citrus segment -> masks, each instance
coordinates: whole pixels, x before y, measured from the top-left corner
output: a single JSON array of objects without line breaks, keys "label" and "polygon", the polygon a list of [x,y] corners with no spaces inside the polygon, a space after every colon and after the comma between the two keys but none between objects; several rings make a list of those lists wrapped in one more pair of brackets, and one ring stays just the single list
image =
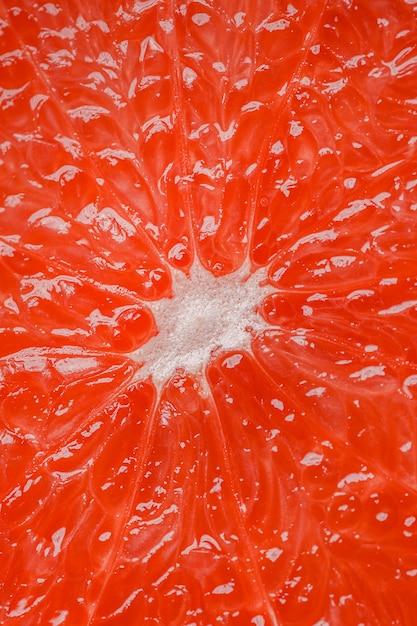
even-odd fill
[{"label": "citrus segment", "polygon": [[169,2],[17,2],[3,1],[0,8],[0,427],[1,457],[0,622],[25,626],[114,624],[304,626],[414,623],[417,535],[416,442],[416,179],[416,8],[411,0],[321,3],[307,1],[248,3],[242,0]]},{"label": "citrus segment", "polygon": [[[129,509],[133,486],[129,469],[140,473],[140,459],[146,446],[149,413],[154,401],[153,392],[149,385],[128,386],[123,393],[113,390],[111,398],[107,393],[105,408],[98,408],[97,402],[91,407],[78,406],[78,422],[73,422],[71,432],[60,436],[59,445],[45,446],[33,456],[32,471],[27,471],[20,490],[15,489],[4,501],[2,516],[10,515],[10,532],[3,537],[9,546],[16,546],[15,557],[7,571],[10,585],[16,588],[9,610],[3,613],[2,620],[13,617],[20,623],[36,623],[37,618],[26,615],[25,606],[30,603],[30,598],[38,598],[37,614],[48,620],[53,617],[54,611],[64,604],[71,620],[81,619],[80,623],[90,623],[88,614],[94,606],[105,582],[109,565],[114,559],[114,553],[126,520],[123,510]],[[19,503],[27,508],[26,516],[9,513],[13,499],[15,510]],[[103,370],[102,375],[107,373],[107,391],[110,382],[107,371]],[[101,383],[93,379],[90,384]],[[45,506],[49,515],[44,515]],[[82,614],[78,608],[81,604]]]},{"label": "citrus segment", "polygon": [[[414,525],[416,518],[417,497],[408,490],[416,472],[413,466],[412,479],[404,472],[398,470],[400,451],[388,467],[382,465],[390,447],[387,441],[383,456],[379,454],[377,441],[370,436],[364,449],[356,446],[352,436],[347,440],[334,434],[323,418],[327,413],[337,418],[337,403],[330,401],[317,410],[307,402],[300,402],[302,395],[319,397],[324,393],[312,394],[291,387],[283,374],[288,368],[288,363],[281,369],[270,358],[270,352],[262,356],[271,375],[279,381],[281,389],[265,378],[261,369],[245,357],[216,384],[225,390],[221,411],[230,446],[236,477],[252,488],[245,501],[245,520],[248,526],[252,545],[257,549],[261,542],[261,553],[277,563],[274,568],[269,564],[264,584],[272,596],[277,598],[274,608],[284,623],[311,623],[312,618],[334,619],[335,613],[327,601],[334,580],[344,576],[346,567],[355,568],[355,563],[364,565],[370,586],[382,588],[392,597],[392,602],[375,610],[384,619],[394,619],[397,596],[407,608],[407,591],[397,572],[403,571],[404,559],[412,558],[416,536],[407,530],[407,524]],[[234,416],[240,415],[240,430],[236,432]],[[276,511],[269,511],[270,501],[280,503]],[[244,473],[255,470],[256,474],[249,479]],[[344,613],[344,620],[354,619],[354,609],[349,619]],[[370,424],[364,424],[365,437]],[[349,566],[343,561],[349,554]],[[214,382],[214,371],[208,377]],[[286,580],[279,581],[284,571]],[[363,415],[370,409],[366,405]]]},{"label": "citrus segment", "polygon": [[[17,474],[12,473],[2,484],[3,494],[13,488],[13,481],[31,467],[31,456],[43,457],[51,446],[67,445],[67,437],[71,438],[75,429],[83,427],[88,415],[98,407],[108,401],[112,394],[131,378],[135,370],[134,365],[120,358],[73,349],[52,350],[35,348],[20,351],[16,354],[0,360],[1,374],[1,413],[4,442],[8,444],[5,449],[4,469],[8,470],[8,459],[16,468]],[[20,447],[24,450],[32,450],[22,457],[19,467],[15,461],[19,456]]]},{"label": "citrus segment", "polygon": [[49,337],[49,346],[55,346],[72,344],[87,348],[107,348],[116,351],[128,352],[143,343],[155,333],[153,317],[151,312],[130,295],[125,297],[83,281],[82,277],[67,273],[64,268],[57,268],[51,263],[45,264],[35,255],[8,247],[10,256],[5,256],[1,264],[5,279],[0,291],[3,303],[3,309],[0,314],[0,322],[3,327],[1,353],[7,354],[15,351],[18,347],[38,345],[44,345],[45,332]]},{"label": "citrus segment", "polygon": [[[322,225],[338,214],[343,203],[363,202],[363,198],[370,198],[369,185],[389,167],[403,162],[406,155],[413,156],[416,127],[415,106],[410,100],[407,121],[401,112],[403,106],[397,72],[393,67],[391,59],[396,57],[394,40],[414,32],[409,16],[398,14],[389,19],[358,4],[353,7],[339,3],[336,8],[325,9],[319,24],[317,36],[305,52],[307,56],[299,71],[284,87],[285,98],[279,111],[280,115],[271,131],[269,146],[270,157],[259,177],[259,191],[261,200],[256,207],[253,260],[262,265],[288,244],[312,232],[325,230]],[[391,114],[398,109],[398,119],[393,127],[378,116],[378,107],[386,109],[387,91],[390,95]],[[411,67],[406,63],[402,69],[403,79],[407,82]],[[386,40],[386,27],[390,32],[390,38]],[[351,10],[356,13],[352,20]]]},{"label": "citrus segment", "polygon": [[[141,19],[140,34],[129,34],[129,18],[120,8],[110,18],[103,5],[94,19],[89,19],[76,4],[54,4],[51,10],[47,4],[33,12],[30,7],[12,12],[10,20],[21,43],[29,45],[32,38],[39,43],[31,51],[32,60],[42,71],[38,73],[39,91],[45,93],[38,108],[51,101],[58,106],[64,119],[60,132],[67,145],[78,152],[78,157],[88,156],[90,169],[95,178],[117,202],[135,224],[139,224],[158,247],[163,250],[174,264],[176,257],[168,255],[173,246],[189,241],[189,226],[184,211],[176,211],[175,221],[171,212],[176,203],[170,201],[173,193],[172,183],[177,176],[175,163],[179,157],[178,132],[174,125],[175,106],[172,80],[172,60],[169,55],[170,39],[158,23],[158,17],[163,22],[161,11],[154,8],[147,11],[147,19]],[[190,260],[190,252],[186,245],[178,261],[187,253],[187,266]],[[139,13],[133,12],[132,19],[137,20]],[[157,39],[154,31],[158,27]]]},{"label": "citrus segment", "polygon": [[[330,342],[313,333],[293,333],[287,335],[267,334],[254,347],[255,353],[272,378],[286,387],[289,393],[298,398],[301,406],[331,433],[367,459],[373,458],[385,473],[415,484],[415,450],[410,444],[415,435],[415,402],[406,391],[406,380],[413,380],[415,368],[406,367],[397,369],[395,361],[388,356],[382,357],[376,344],[352,345],[342,340]],[[394,414],[402,418],[393,421]],[[291,376],[287,373],[291,366]]]}]

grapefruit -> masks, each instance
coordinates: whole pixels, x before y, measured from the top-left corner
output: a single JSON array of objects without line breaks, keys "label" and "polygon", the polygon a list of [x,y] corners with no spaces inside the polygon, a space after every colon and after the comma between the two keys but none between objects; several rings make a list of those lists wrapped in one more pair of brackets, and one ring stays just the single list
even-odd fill
[{"label": "grapefruit", "polygon": [[417,597],[417,349],[416,338],[417,38],[415,0],[262,1],[212,0],[39,1],[3,0],[0,7],[0,334],[0,501],[0,623],[13,626],[75,625],[249,626],[412,625]]}]

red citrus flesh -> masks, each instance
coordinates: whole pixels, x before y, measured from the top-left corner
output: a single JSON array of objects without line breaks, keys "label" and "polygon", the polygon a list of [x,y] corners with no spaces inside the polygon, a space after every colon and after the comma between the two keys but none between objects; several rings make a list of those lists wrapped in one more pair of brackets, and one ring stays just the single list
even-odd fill
[{"label": "red citrus flesh", "polygon": [[[0,459],[0,623],[25,626],[64,625],[261,626],[413,626],[417,596],[417,316],[417,98],[416,0],[263,1],[229,0],[25,1],[0,1]],[[156,304],[175,297],[178,271],[190,277],[198,264],[220,282],[247,264],[251,275],[263,267],[267,280],[256,311],[264,329],[250,329],[248,345],[218,345],[197,374],[185,366],[161,383],[141,375],[141,347],[171,326],[157,327]],[[240,291],[230,287],[231,304]]]}]

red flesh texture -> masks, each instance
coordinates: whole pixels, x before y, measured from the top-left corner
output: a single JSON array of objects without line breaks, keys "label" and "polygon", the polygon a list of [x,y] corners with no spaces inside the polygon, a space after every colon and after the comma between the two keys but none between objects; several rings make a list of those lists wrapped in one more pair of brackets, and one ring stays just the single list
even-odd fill
[{"label": "red flesh texture", "polygon": [[[414,448],[416,412],[415,310],[412,305],[396,312],[396,305],[415,300],[415,216],[413,192],[416,123],[413,7],[401,2],[337,3],[294,2],[297,13],[289,16],[286,3],[225,2],[210,7],[189,1],[185,15],[171,3],[129,3],[118,13],[120,3],[62,3],[56,15],[29,2],[3,3],[1,87],[18,91],[9,107],[6,93],[1,115],[3,210],[1,214],[1,309],[2,530],[1,621],[28,626],[65,618],[68,624],[214,624],[300,624],[414,623],[416,552],[416,461]],[[252,358],[245,353],[234,368],[224,355],[206,371],[213,399],[204,400],[194,380],[178,375],[158,398],[152,384],[131,382],[137,366],[113,352],[130,352],[156,332],[145,302],[171,293],[169,265],[188,271],[195,255],[216,275],[236,270],[249,252],[253,267],[268,264],[270,281],[278,290],[259,309],[275,328],[254,341]],[[100,115],[83,119],[81,106],[98,106]],[[281,19],[290,22],[286,29],[257,28]],[[211,19],[198,27],[192,17],[204,11]],[[302,463],[309,453],[321,458],[320,465]],[[157,24],[174,19],[173,34]],[[67,26],[75,29],[73,38],[58,34]],[[338,80],[348,81],[342,90],[333,86]],[[345,480],[362,473],[368,480]],[[368,374],[383,366],[384,376]]]}]

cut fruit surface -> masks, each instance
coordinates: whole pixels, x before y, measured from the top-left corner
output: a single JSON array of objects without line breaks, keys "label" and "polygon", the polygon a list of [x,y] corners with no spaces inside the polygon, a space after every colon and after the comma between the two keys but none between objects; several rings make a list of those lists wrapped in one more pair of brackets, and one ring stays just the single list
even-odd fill
[{"label": "cut fruit surface", "polygon": [[334,626],[414,625],[417,596],[417,155],[417,5],[414,0],[251,2],[244,0],[52,1],[0,0],[0,595],[0,623],[15,626],[140,626],[147,624],[166,626]]},{"label": "cut fruit surface", "polygon": [[159,332],[144,346],[131,353],[131,358],[141,364],[140,378],[151,375],[154,383],[159,386],[169,380],[176,370],[182,369],[196,376],[204,384],[204,372],[207,364],[216,353],[238,348],[250,350],[252,338],[268,326],[258,313],[258,303],[274,288],[265,281],[266,273],[264,268],[251,272],[245,263],[238,271],[226,276],[215,277],[195,262],[188,277],[180,272],[174,272],[174,297],[150,305],[154,314]]}]

